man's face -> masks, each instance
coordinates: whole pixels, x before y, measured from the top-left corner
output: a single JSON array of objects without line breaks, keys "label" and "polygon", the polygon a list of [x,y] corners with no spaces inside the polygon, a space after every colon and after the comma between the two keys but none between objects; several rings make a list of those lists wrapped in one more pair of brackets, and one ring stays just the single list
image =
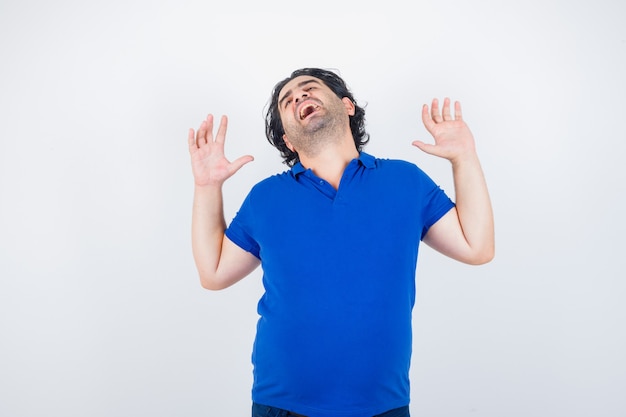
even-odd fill
[{"label": "man's face", "polygon": [[354,114],[354,105],[348,97],[341,99],[327,86],[320,80],[311,76],[299,76],[288,82],[279,93],[278,104],[279,112],[285,133],[286,142],[293,145],[297,148],[298,144],[302,144],[303,137],[312,135],[325,127],[344,129],[349,127],[349,116]]}]

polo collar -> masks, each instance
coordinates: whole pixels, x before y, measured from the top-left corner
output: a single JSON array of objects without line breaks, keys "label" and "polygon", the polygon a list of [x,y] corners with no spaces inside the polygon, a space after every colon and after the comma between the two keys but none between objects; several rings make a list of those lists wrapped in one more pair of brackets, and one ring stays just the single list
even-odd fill
[{"label": "polo collar", "polygon": [[[360,152],[359,157],[355,159],[359,162],[359,164],[369,169],[375,168],[376,163],[375,162],[375,158],[371,155],[364,152]],[[297,176],[302,173],[309,170],[303,166],[299,160],[291,169],[294,176]]]}]

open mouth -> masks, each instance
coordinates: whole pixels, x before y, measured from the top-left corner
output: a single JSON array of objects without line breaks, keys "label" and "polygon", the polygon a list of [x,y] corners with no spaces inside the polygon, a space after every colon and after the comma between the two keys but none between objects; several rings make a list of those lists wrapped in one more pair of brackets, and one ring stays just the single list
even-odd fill
[{"label": "open mouth", "polygon": [[301,120],[305,119],[308,116],[314,112],[320,107],[312,103],[303,106],[300,110],[300,111],[299,115]]}]

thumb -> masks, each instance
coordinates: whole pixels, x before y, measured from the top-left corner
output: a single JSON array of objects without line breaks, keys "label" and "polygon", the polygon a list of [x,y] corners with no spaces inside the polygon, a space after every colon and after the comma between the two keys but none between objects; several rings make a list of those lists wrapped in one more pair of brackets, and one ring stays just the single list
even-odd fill
[{"label": "thumb", "polygon": [[432,154],[435,152],[435,145],[429,144],[426,143],[418,140],[412,141],[412,145],[427,153]]},{"label": "thumb", "polygon": [[233,173],[237,171],[246,164],[254,160],[254,157],[251,155],[246,155],[241,157],[240,157],[235,160],[231,163],[231,172]]}]

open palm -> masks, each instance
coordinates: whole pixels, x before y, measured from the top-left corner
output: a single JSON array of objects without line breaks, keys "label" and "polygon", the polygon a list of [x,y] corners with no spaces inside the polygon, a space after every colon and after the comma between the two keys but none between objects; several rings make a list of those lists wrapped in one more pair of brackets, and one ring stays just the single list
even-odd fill
[{"label": "open palm", "polygon": [[199,186],[212,185],[220,185],[227,179],[240,169],[243,165],[253,160],[252,155],[245,155],[231,162],[224,156],[224,144],[226,135],[228,120],[226,116],[222,116],[217,133],[214,138],[213,131],[213,115],[209,114],[199,127],[196,134],[193,129],[189,129],[188,140],[192,168],[195,184]]},{"label": "open palm", "polygon": [[421,141],[414,141],[413,145],[430,154],[444,158],[453,161],[470,152],[474,152],[475,148],[474,139],[472,134],[469,128],[462,118],[461,104],[457,100],[454,105],[454,116],[451,114],[449,98],[445,98],[441,114],[437,99],[433,99],[430,111],[427,104],[422,107],[422,119],[425,126],[429,133],[433,136],[435,143],[431,145]]}]

